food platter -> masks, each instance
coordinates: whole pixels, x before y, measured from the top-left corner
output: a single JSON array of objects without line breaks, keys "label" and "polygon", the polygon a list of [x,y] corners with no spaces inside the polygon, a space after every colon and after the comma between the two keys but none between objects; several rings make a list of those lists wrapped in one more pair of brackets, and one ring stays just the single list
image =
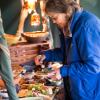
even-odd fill
[{"label": "food platter", "polygon": [[[21,100],[33,100],[31,99],[36,100],[53,100],[54,97],[60,89],[60,85],[59,87],[58,82],[59,81],[61,85],[61,80],[54,80],[51,78],[49,77],[48,79],[48,74],[49,72],[50,74],[51,70],[47,71],[47,70],[29,72],[25,72],[23,67],[22,69],[20,65],[19,68],[17,64],[14,68],[13,66],[13,73],[15,74],[14,77],[14,83],[16,79],[17,82],[18,80],[17,85],[19,87],[16,87],[17,93],[19,94],[17,94],[20,99]],[[15,71],[19,69],[19,70],[21,72]]]},{"label": "food platter", "polygon": [[54,95],[58,92],[59,88],[60,87],[50,86],[45,86],[44,84],[38,83],[34,83],[36,84],[23,84],[20,91],[19,90],[18,97],[22,98],[29,97],[37,97],[50,98],[48,100],[51,98],[53,98]]}]

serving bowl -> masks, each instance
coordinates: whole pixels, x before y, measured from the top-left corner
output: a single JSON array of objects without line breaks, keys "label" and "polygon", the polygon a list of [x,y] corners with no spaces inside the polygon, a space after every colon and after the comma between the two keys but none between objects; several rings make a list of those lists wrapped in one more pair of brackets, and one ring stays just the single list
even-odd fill
[{"label": "serving bowl", "polygon": [[40,43],[46,41],[48,36],[48,32],[45,32],[38,31],[34,32],[26,32],[22,33],[22,36],[28,41],[26,42],[35,43]]}]

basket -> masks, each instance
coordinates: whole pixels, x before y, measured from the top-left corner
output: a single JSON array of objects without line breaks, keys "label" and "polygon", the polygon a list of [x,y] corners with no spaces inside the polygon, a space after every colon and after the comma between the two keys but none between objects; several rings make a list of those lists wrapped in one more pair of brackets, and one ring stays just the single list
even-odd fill
[{"label": "basket", "polygon": [[43,43],[39,43],[33,44],[24,44],[26,43],[23,44],[11,46],[9,47],[11,58],[12,67],[14,65],[24,64],[22,63],[24,63],[34,59],[35,56],[39,54],[38,53],[41,51],[44,51],[48,49],[49,49],[49,43],[47,42]]}]

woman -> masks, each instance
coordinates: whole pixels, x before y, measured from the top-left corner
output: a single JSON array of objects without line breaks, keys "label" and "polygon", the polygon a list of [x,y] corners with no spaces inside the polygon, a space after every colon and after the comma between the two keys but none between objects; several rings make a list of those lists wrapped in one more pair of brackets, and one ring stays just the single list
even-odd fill
[{"label": "woman", "polygon": [[[70,85],[70,91],[72,100],[99,100],[100,96],[100,52],[100,41],[99,43],[100,37],[100,21],[96,16],[91,13],[84,10],[78,6],[75,2],[67,3],[66,0],[48,0],[46,4],[46,12],[51,18],[56,25],[57,25],[64,35],[64,38],[61,37],[62,44],[61,48],[55,50],[49,50],[45,52],[44,53],[42,56],[37,56],[35,59],[36,64],[40,64],[41,60],[52,61],[61,61],[65,60],[63,66],[59,68],[60,73],[62,77],[66,77],[67,76],[69,77]],[[65,38],[65,42],[63,41]],[[65,47],[66,49],[66,50],[64,49]],[[66,57],[63,56],[66,55]],[[69,30],[68,32],[66,31]]]}]

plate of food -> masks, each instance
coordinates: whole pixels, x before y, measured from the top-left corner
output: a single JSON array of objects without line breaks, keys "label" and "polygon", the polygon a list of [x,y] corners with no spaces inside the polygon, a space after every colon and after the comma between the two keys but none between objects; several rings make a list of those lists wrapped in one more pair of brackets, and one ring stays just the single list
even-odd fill
[{"label": "plate of food", "polygon": [[21,85],[21,88],[19,92],[18,93],[18,97],[22,98],[25,97],[33,97],[44,96],[48,96],[49,97],[56,93],[56,90],[57,92],[58,88],[54,86],[45,86],[44,84],[38,83],[34,83],[36,84],[25,84]]}]

